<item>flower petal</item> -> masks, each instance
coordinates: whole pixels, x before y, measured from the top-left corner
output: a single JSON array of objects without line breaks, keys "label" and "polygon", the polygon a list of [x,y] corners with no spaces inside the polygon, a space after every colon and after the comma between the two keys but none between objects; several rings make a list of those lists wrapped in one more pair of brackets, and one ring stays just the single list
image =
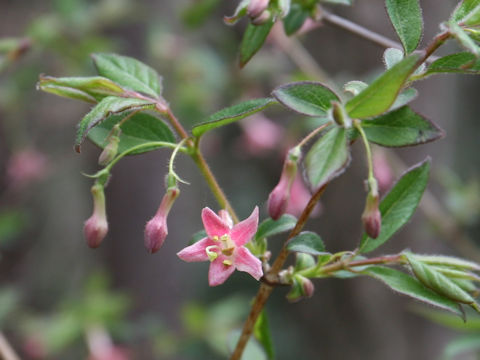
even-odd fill
[{"label": "flower petal", "polygon": [[194,262],[205,261],[209,260],[206,251],[206,247],[216,244],[209,238],[205,238],[185,248],[176,254],[179,258],[187,262]]},{"label": "flower petal", "polygon": [[223,262],[226,258],[225,256],[220,256],[212,262],[211,262],[209,270],[208,278],[210,286],[216,286],[224,283],[227,279],[235,270],[235,266],[231,265],[224,265]]},{"label": "flower petal", "polygon": [[254,236],[257,231],[258,225],[258,207],[256,206],[251,215],[246,219],[239,223],[234,226],[230,232],[230,236],[234,243],[238,246],[242,246],[248,242]]},{"label": "flower petal", "polygon": [[246,247],[241,247],[237,249],[235,256],[235,266],[237,270],[246,272],[248,273],[258,281],[263,275],[263,271],[261,261],[251,253]]},{"label": "flower petal", "polygon": [[218,215],[209,208],[205,207],[202,211],[202,219],[206,233],[211,238],[215,236],[221,237],[222,235],[230,233],[230,228],[226,222],[221,219]]}]

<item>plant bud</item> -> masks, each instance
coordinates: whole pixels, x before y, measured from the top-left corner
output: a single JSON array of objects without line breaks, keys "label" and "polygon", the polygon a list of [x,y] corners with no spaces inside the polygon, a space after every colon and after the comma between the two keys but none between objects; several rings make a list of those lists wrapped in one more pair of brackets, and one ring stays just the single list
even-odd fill
[{"label": "plant bud", "polygon": [[104,166],[111,162],[114,159],[118,152],[118,147],[120,140],[121,129],[118,127],[114,127],[111,134],[107,138],[108,143],[104,148],[98,159],[98,164]]},{"label": "plant bud", "polygon": [[290,150],[285,161],[279,183],[277,185],[270,194],[268,200],[268,211],[271,218],[276,220],[282,216],[285,212],[289,201],[291,189],[297,173],[297,162],[300,155],[295,152],[297,148]]},{"label": "plant bud", "polygon": [[332,115],[333,119],[338,125],[342,126],[347,129],[351,127],[352,126],[352,122],[343,106],[338,102],[334,101],[332,101]]},{"label": "plant bud", "polygon": [[369,237],[375,239],[379,236],[381,229],[381,214],[378,207],[379,200],[378,193],[374,195],[371,191],[367,196],[366,206],[362,215],[362,220],[365,231]]},{"label": "plant bud", "polygon": [[147,222],[144,233],[144,243],[146,248],[149,253],[154,253],[160,249],[163,244],[168,233],[167,222],[167,216],[175,200],[180,194],[178,187],[169,187],[167,190],[155,215],[151,220]]},{"label": "plant bud", "polygon": [[84,233],[88,246],[92,248],[98,248],[105,237],[108,231],[108,224],[106,216],[105,205],[104,187],[100,184],[96,183],[92,186],[91,190],[93,197],[94,207],[92,216],[88,219],[86,221],[84,225]]},{"label": "plant bud", "polygon": [[290,291],[287,295],[287,299],[292,302],[298,301],[305,297],[309,297],[313,296],[314,290],[314,286],[311,280],[303,276],[299,275],[294,275],[292,287]]},{"label": "plant bud", "polygon": [[267,9],[269,2],[269,0],[251,0],[247,7],[247,15],[253,19],[258,17]]}]

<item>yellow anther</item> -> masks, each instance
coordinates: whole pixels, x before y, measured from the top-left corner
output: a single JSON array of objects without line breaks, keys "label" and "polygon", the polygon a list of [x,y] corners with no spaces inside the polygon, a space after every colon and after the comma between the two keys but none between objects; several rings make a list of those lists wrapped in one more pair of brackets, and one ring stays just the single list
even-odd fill
[{"label": "yellow anther", "polygon": [[223,248],[222,253],[227,256],[231,256],[233,254],[234,248],[235,247],[231,247],[229,248],[224,249]]},{"label": "yellow anther", "polygon": [[223,260],[223,264],[227,266],[231,266],[233,264],[232,261],[227,259],[228,260]]},{"label": "yellow anther", "polygon": [[212,237],[212,240],[215,241],[219,241],[219,237],[216,235]]}]

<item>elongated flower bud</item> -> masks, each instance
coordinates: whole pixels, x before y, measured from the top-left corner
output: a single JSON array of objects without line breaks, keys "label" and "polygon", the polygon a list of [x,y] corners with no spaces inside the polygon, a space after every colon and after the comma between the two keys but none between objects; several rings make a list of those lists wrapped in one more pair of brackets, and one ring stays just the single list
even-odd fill
[{"label": "elongated flower bud", "polygon": [[300,301],[302,298],[309,297],[313,296],[314,290],[314,285],[311,280],[303,276],[297,274],[293,278],[293,282],[292,287],[290,291],[287,295],[287,299],[292,302]]},{"label": "elongated flower bud", "polygon": [[105,166],[109,163],[114,159],[118,152],[118,147],[120,140],[121,128],[114,127],[111,134],[107,137],[107,143],[99,157],[98,161],[99,165]]},{"label": "elongated flower bud", "polygon": [[167,216],[175,200],[180,194],[178,187],[169,187],[167,190],[155,215],[146,225],[144,235],[144,241],[146,249],[150,253],[154,253],[160,249],[163,244],[168,233],[167,222]]},{"label": "elongated flower bud", "polygon": [[247,7],[247,12],[248,16],[252,18],[256,18],[262,14],[267,8],[269,3],[269,0],[251,0]]},{"label": "elongated flower bud", "polygon": [[88,246],[92,248],[98,248],[105,237],[108,231],[108,224],[106,216],[105,204],[104,187],[100,183],[96,183],[91,187],[91,192],[93,196],[93,200],[94,204],[93,209],[93,213],[91,217],[87,219],[84,225],[84,233]]},{"label": "elongated flower bud", "polygon": [[365,231],[369,237],[375,239],[379,236],[381,228],[381,214],[378,207],[379,199],[378,192],[371,191],[367,196],[366,205],[364,211],[362,215],[362,220],[364,227]]},{"label": "elongated flower bud", "polygon": [[299,148],[292,148],[287,155],[283,168],[279,183],[277,185],[270,194],[268,200],[268,211],[271,218],[276,220],[285,213],[290,196],[291,188],[297,173],[297,164],[299,156]]}]

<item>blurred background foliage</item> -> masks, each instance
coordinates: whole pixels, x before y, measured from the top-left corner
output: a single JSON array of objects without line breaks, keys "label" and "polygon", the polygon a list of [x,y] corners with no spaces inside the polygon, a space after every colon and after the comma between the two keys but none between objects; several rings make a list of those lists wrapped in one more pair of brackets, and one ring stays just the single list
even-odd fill
[{"label": "blurred background foliage", "polygon": [[[34,88],[40,73],[61,76],[94,74],[88,54],[95,52],[114,52],[138,58],[162,73],[166,98],[187,129],[221,108],[244,99],[266,96],[275,86],[293,80],[306,79],[327,81],[338,88],[349,79],[367,79],[382,70],[382,48],[326,25],[299,38],[285,38],[281,28],[275,28],[266,45],[244,69],[238,69],[237,52],[245,22],[228,28],[221,19],[233,13],[236,3],[216,0],[3,0],[0,7],[0,328],[23,359],[223,359],[244,319],[258,284],[239,272],[220,288],[207,288],[207,264],[183,264],[175,255],[201,227],[200,209],[217,206],[194,166],[182,158],[176,171],[193,185],[182,187],[182,195],[171,212],[167,242],[159,253],[150,256],[143,248],[143,228],[161,199],[168,154],[161,151],[124,160],[115,170],[106,193],[110,229],[109,236],[98,251],[87,249],[82,236],[82,226],[90,211],[90,180],[80,174],[94,172],[99,149],[86,145],[81,157],[72,151],[76,123],[88,109],[86,105],[37,92]],[[430,310],[411,308],[411,301],[396,295],[368,279],[343,280],[318,280],[315,298],[292,305],[285,300],[286,291],[279,290],[267,307],[277,359],[365,358],[372,359],[433,359],[480,347],[480,331],[474,315],[466,326]],[[395,178],[406,166],[432,154],[434,174],[429,191],[413,221],[383,251],[398,251],[409,246],[417,252],[458,254],[479,261],[480,195],[478,143],[480,104],[477,100],[478,80],[465,76],[442,76],[419,84],[420,95],[413,107],[448,130],[446,139],[418,148],[381,153]],[[280,173],[285,149],[316,122],[273,109],[207,136],[203,144],[205,154],[224,189],[243,218],[256,203],[265,211],[266,200]],[[309,226],[319,232],[333,251],[355,248],[360,236],[364,193],[362,181],[365,175],[362,149],[354,145],[354,164],[326,193],[319,210]],[[331,10],[394,39],[382,1],[358,1],[353,7],[331,6]],[[454,1],[423,0],[426,39],[430,39],[455,5]],[[253,344],[249,359],[256,357]],[[470,332],[458,338],[456,331]]]}]

